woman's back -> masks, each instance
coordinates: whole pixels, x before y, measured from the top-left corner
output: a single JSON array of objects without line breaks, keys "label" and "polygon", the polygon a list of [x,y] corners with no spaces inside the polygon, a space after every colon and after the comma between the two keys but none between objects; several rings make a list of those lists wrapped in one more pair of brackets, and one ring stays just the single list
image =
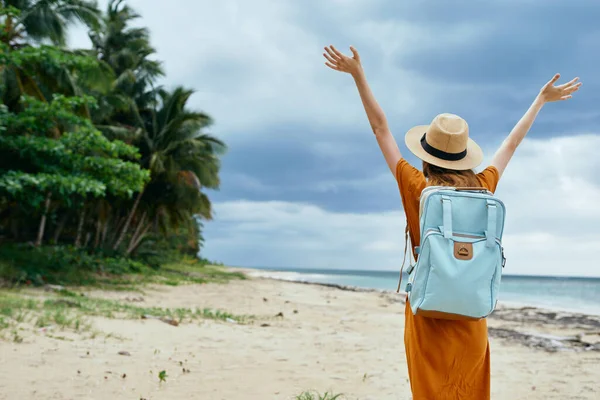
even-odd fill
[{"label": "woman's back", "polygon": [[[486,320],[472,321],[457,321],[433,319],[414,315],[407,300],[405,311],[405,333],[404,337],[410,382],[414,400],[427,399],[489,399],[490,385],[490,359]],[[448,171],[425,164],[423,173],[412,166],[403,158],[397,164],[396,175],[406,215],[414,255],[414,247],[420,246],[419,217],[419,200],[422,190],[427,186],[484,187],[494,193],[499,178],[498,171],[491,166],[478,175],[468,171]]]}]

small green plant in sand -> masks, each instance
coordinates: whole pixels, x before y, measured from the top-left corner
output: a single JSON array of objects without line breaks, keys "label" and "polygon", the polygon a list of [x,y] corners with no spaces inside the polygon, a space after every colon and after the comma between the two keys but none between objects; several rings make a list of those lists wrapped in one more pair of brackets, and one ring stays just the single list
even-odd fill
[{"label": "small green plant in sand", "polygon": [[166,378],[168,377],[165,370],[161,371],[160,371],[158,375],[159,381],[160,382],[166,382]]},{"label": "small green plant in sand", "polygon": [[306,391],[295,397],[295,400],[343,400],[342,394],[335,394],[327,392],[321,394],[317,392],[311,391]]},{"label": "small green plant in sand", "polygon": [[13,330],[12,334],[13,336],[13,341],[16,343],[22,343],[23,341],[23,337],[20,336],[17,330]]},{"label": "small green plant in sand", "polygon": [[[232,320],[238,322],[245,322],[245,318],[237,316],[230,313],[219,310],[215,310],[207,308],[202,310],[198,310],[195,312],[203,318],[215,320],[230,321]],[[246,317],[247,319],[252,317]]]}]

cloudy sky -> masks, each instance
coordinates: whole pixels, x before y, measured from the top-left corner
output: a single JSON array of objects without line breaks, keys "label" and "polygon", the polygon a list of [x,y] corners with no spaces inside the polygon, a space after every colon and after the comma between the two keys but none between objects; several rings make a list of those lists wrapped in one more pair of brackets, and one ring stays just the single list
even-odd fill
[{"label": "cloudy sky", "polygon": [[[178,0],[166,8],[160,0],[129,0],[142,16],[167,71],[166,86],[183,85],[196,89],[191,106],[209,113],[217,121],[210,131],[227,142],[229,150],[223,162],[221,191],[210,194],[215,206],[215,220],[206,225],[206,257],[236,266],[297,267],[396,270],[401,265],[405,220],[397,187],[378,149],[351,78],[323,66],[322,47],[331,43],[346,51],[351,44],[359,50],[374,92],[385,111],[404,156],[416,163],[403,144],[403,134],[414,125],[427,123],[439,112],[457,113],[469,121],[472,137],[480,143],[489,158],[528,107],[542,85],[558,71],[565,80],[579,75],[585,85],[572,101],[546,105],[504,176],[496,193],[507,205],[505,240],[508,274],[600,276],[600,69],[600,30],[597,24],[600,4],[594,1],[519,0],[453,1],[451,7],[444,1],[399,2],[392,0]],[[87,46],[86,32],[80,29],[72,32],[71,46]]]}]

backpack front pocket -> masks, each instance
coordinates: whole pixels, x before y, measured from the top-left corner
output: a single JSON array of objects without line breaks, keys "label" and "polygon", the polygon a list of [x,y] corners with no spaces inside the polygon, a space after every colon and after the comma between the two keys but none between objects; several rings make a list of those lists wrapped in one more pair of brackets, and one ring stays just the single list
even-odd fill
[{"label": "backpack front pocket", "polygon": [[485,238],[465,235],[457,236],[447,239],[440,233],[433,233],[426,236],[423,246],[423,251],[418,261],[414,287],[414,295],[410,302],[419,301],[414,306],[413,311],[424,315],[435,315],[431,312],[446,314],[454,319],[462,319],[461,316],[474,319],[486,317],[494,308],[497,281],[496,277],[501,267],[501,252],[500,245],[487,247]]}]

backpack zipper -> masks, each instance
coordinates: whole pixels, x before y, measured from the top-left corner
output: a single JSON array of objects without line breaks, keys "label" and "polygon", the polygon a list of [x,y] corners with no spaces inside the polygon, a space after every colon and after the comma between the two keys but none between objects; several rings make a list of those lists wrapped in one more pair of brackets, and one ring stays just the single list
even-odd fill
[{"label": "backpack zipper", "polygon": [[[468,238],[473,239],[484,239],[485,235],[464,234],[460,233],[453,232],[452,235],[458,237]],[[427,237],[431,235],[429,234],[436,233],[440,233],[442,232],[438,229],[434,228],[431,228],[426,231],[424,236],[421,242],[424,242]],[[501,243],[499,239],[495,238],[497,243]]]}]

